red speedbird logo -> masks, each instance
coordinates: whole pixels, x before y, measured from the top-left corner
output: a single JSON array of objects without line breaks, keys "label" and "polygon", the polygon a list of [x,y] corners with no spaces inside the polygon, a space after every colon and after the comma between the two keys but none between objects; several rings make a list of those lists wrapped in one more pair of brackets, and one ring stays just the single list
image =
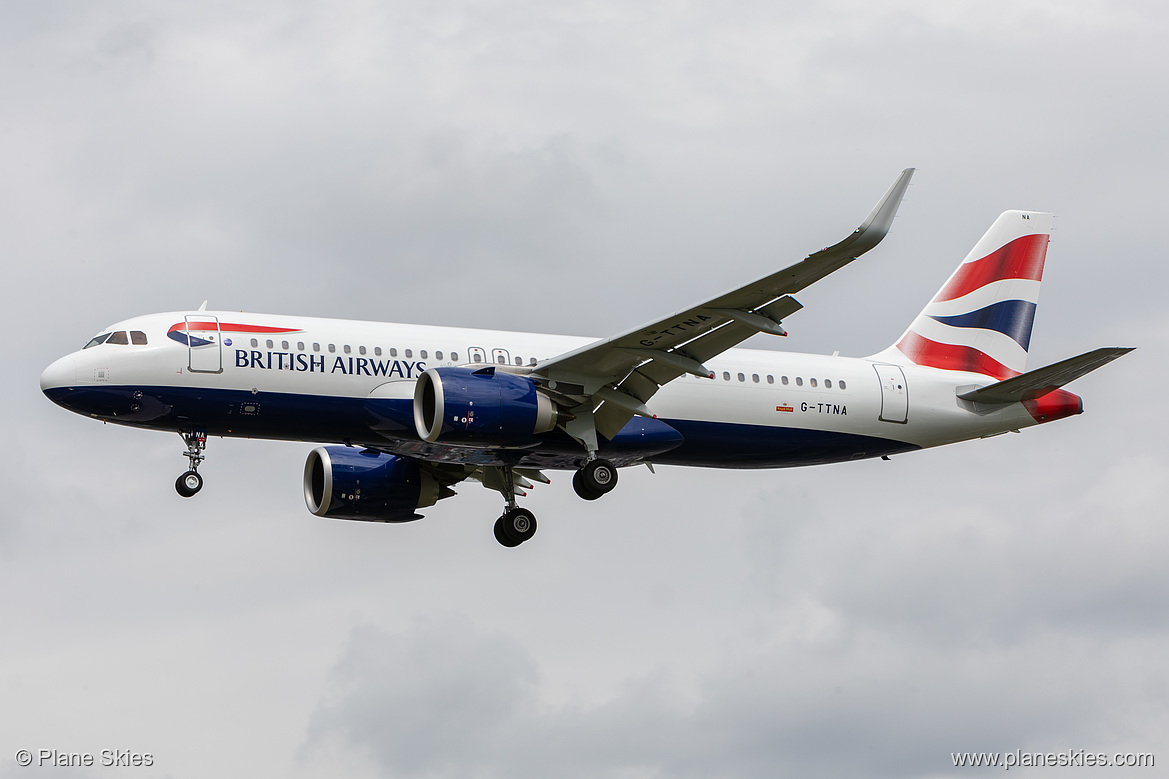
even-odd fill
[{"label": "red speedbird logo", "polygon": [[214,340],[191,333],[236,333],[269,334],[301,332],[300,329],[229,323],[220,323],[213,320],[201,322],[180,322],[173,325],[169,328],[167,336],[173,340],[191,347],[198,347],[213,344]]}]

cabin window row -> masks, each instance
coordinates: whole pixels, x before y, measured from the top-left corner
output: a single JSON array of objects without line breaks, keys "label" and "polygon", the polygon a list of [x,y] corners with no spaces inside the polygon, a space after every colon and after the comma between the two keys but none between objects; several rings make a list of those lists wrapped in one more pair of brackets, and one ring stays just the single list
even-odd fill
[{"label": "cabin window row", "polygon": [[[337,344],[329,343],[324,348],[330,355],[338,352]],[[341,346],[341,350],[345,355],[353,354],[355,349],[350,345],[346,344]],[[395,358],[399,356],[399,349],[390,347],[385,353],[387,356]],[[414,349],[403,349],[402,354],[405,358],[413,359],[415,354]],[[280,349],[291,352],[292,344],[288,341],[280,341]],[[355,351],[359,355],[364,356],[370,353],[366,346],[358,346]],[[418,350],[418,359],[429,359],[430,354],[428,350]],[[307,351],[306,342],[295,342],[296,351]],[[321,343],[313,342],[310,351],[318,353],[322,351]],[[276,341],[269,339],[264,342],[267,349],[276,349]],[[375,346],[372,350],[373,356],[379,357],[383,356],[383,349]],[[434,352],[434,359],[439,360],[444,360],[444,352],[440,350]],[[449,352],[448,358],[453,361],[458,361],[458,352]],[[252,338],[250,343],[253,348],[259,348],[259,339]]]},{"label": "cabin window row", "polygon": [[[813,388],[817,388],[821,385],[817,378],[808,378],[809,386]],[[749,375],[752,383],[761,383],[761,374],[754,373]],[[791,382],[788,376],[780,375],[780,384],[787,387]],[[823,379],[823,387],[827,389],[833,388],[834,384],[832,379]],[[747,374],[740,372],[736,374],[737,381],[745,383],[747,380]],[[845,390],[847,386],[845,380],[839,380],[835,383],[838,389]],[[732,381],[732,373],[724,370],[722,377],[724,381]],[[805,386],[803,377],[795,377],[794,384],[799,387]],[[775,384],[775,376],[769,374],[764,377],[767,384]]]},{"label": "cabin window row", "polygon": [[[469,359],[473,362],[486,362],[485,356],[480,349],[473,349]],[[459,359],[458,352],[445,353],[446,359],[456,363]],[[396,359],[399,355],[399,349],[391,347],[386,352],[389,357]],[[414,359],[414,349],[403,349],[402,356],[408,359]],[[430,353],[426,349],[418,351],[418,359],[423,360],[429,359]],[[292,345],[289,341],[280,341],[280,349],[290,352]],[[325,345],[327,352],[332,354],[337,352],[337,345],[330,343]],[[496,354],[495,363],[500,364],[508,364],[505,356]],[[310,350],[318,353],[322,351],[322,344],[313,342]],[[276,349],[276,342],[272,339],[266,339],[265,346],[269,349]],[[306,351],[306,342],[295,342],[296,351]],[[436,350],[433,358],[438,361],[444,360],[444,351]],[[367,347],[358,345],[356,353],[363,356],[368,354]],[[347,344],[340,347],[344,354],[353,354],[353,348]],[[377,357],[383,356],[382,347],[373,347],[372,354]],[[516,356],[513,363],[517,366],[525,365],[524,357]],[[259,339],[251,338],[252,348],[259,348]],[[537,359],[533,357],[528,359],[528,365],[533,366],[537,365]]]}]

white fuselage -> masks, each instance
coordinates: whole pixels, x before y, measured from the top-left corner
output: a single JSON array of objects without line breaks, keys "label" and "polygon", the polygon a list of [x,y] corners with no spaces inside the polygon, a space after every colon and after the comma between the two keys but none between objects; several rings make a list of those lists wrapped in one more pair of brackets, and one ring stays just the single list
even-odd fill
[{"label": "white fuselage", "polygon": [[[420,447],[414,430],[374,431],[359,420],[361,404],[372,398],[403,404],[412,402],[415,379],[427,368],[485,363],[521,370],[594,341],[580,337],[229,312],[178,312],[143,316],[119,323],[102,332],[143,334],[145,344],[104,343],[75,352],[55,362],[42,376],[42,388],[58,403],[77,412],[127,425],[178,431],[195,427],[216,435],[350,443],[407,451],[425,458],[435,448]],[[993,435],[1039,423],[1021,403],[982,408],[957,398],[955,391],[993,383],[984,375],[852,358],[736,348],[706,362],[714,379],[685,375],[663,386],[648,404],[657,419],[679,430],[687,441],[672,455],[629,458],[732,467],[777,467],[869,457]],[[206,326],[206,343],[199,344],[199,326]],[[541,467],[561,467],[550,459]],[[887,443],[866,447],[863,441]]]}]

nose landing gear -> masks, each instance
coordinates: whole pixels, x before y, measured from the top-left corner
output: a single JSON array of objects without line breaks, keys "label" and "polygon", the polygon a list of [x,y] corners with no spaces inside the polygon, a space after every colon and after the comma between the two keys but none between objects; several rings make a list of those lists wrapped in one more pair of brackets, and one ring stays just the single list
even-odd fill
[{"label": "nose landing gear", "polygon": [[184,473],[176,480],[175,487],[178,494],[185,498],[192,497],[202,489],[203,479],[197,472],[199,463],[204,459],[203,451],[206,447],[207,433],[202,430],[195,429],[181,434],[187,447],[185,454],[189,461],[189,470]]}]

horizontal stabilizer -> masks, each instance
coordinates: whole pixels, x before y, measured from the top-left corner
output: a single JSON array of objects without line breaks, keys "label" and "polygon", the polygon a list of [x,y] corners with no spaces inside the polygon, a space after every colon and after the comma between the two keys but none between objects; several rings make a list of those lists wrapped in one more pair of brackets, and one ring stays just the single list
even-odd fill
[{"label": "horizontal stabilizer", "polygon": [[975,402],[1002,404],[1036,399],[1051,392],[1133,350],[1130,346],[1102,348],[1043,367],[988,386],[958,394],[959,399]]}]

